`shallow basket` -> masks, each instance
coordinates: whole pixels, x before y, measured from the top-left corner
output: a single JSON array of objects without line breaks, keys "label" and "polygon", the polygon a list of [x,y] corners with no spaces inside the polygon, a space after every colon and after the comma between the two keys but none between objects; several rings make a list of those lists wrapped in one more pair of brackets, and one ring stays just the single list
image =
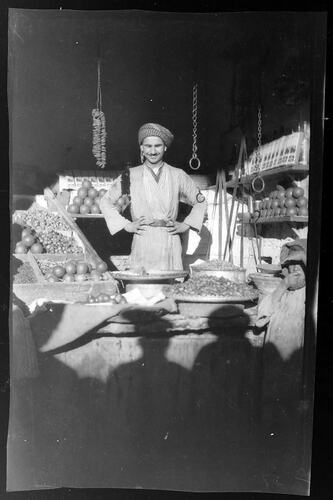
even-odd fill
[{"label": "shallow basket", "polygon": [[272,293],[280,283],[282,279],[281,277],[275,277],[270,274],[258,273],[254,273],[249,275],[249,279],[253,282],[258,289],[261,295],[266,295]]}]

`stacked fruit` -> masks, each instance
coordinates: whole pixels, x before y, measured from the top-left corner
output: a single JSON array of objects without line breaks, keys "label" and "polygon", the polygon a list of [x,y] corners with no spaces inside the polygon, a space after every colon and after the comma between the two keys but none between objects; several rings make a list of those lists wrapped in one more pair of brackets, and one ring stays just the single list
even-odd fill
[{"label": "stacked fruit", "polygon": [[72,282],[99,281],[105,280],[105,281],[110,279],[109,275],[107,272],[107,265],[104,261],[99,261],[95,263],[94,267],[89,263],[82,261],[76,261],[72,260],[67,262],[59,263],[55,265],[54,261],[49,261],[41,259],[36,262],[49,283],[50,282],[63,282],[67,283]]},{"label": "stacked fruit", "polygon": [[14,253],[19,254],[26,254],[29,250],[33,253],[38,254],[45,252],[45,249],[39,238],[30,228],[23,228],[21,235],[21,241],[17,242],[15,248]]},{"label": "stacked fruit", "polygon": [[81,186],[78,190],[76,195],[67,209],[71,214],[101,214],[100,206],[100,202],[102,198],[106,192],[106,189],[102,189],[98,191],[97,189],[93,187],[91,181],[87,179],[84,179]]},{"label": "stacked fruit", "polygon": [[285,189],[281,186],[277,186],[277,189],[271,192],[268,197],[263,199],[259,204],[260,216],[261,218],[287,216],[293,217],[294,216],[308,216],[308,201],[304,194],[304,190],[300,187],[290,187]]}]

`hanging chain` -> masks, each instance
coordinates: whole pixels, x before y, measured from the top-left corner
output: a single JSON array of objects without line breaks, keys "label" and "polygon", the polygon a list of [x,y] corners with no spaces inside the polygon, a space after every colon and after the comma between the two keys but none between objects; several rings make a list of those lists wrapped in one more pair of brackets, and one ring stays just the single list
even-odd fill
[{"label": "hanging chain", "polygon": [[[197,155],[197,136],[198,114],[198,86],[196,82],[193,86],[193,97],[192,112],[193,134],[192,156],[189,162],[191,169],[195,170],[199,169],[201,163]],[[193,166],[193,161],[197,162],[197,166]]]},{"label": "hanging chain", "polygon": [[256,159],[255,163],[256,167],[256,171],[259,171],[260,167],[261,155],[261,150],[262,130],[262,121],[261,112],[261,108],[259,105],[258,110],[258,122],[257,139],[257,143],[258,145],[256,151]]},{"label": "hanging chain", "polygon": [[257,114],[258,119],[257,142],[257,147],[255,153],[255,169],[256,175],[252,182],[252,188],[255,193],[262,193],[265,187],[265,183],[260,174],[261,151],[262,141],[262,120],[261,107],[259,104],[258,109],[258,116]]}]

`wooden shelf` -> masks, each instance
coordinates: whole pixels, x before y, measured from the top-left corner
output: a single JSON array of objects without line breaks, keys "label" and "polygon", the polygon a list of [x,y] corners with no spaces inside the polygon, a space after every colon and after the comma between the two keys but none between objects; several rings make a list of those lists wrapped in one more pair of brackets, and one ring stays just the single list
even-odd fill
[{"label": "wooden shelf", "polygon": [[308,217],[306,216],[275,216],[271,217],[260,218],[258,219],[259,220],[247,222],[250,224],[254,224],[254,223],[258,224],[273,223],[292,222],[303,223],[307,224],[308,222]]},{"label": "wooden shelf", "polygon": [[94,218],[100,219],[104,218],[104,215],[102,214],[73,214],[69,212],[68,212],[70,216],[74,219],[79,218],[96,219]]},{"label": "wooden shelf", "polygon": [[[249,175],[242,176],[238,184],[250,184],[255,177],[259,174],[262,178],[266,178],[283,175],[284,174],[290,174],[307,175],[309,172],[309,166],[307,165],[295,164],[297,165],[286,165],[273,168]],[[237,180],[231,180],[227,182],[227,188],[233,188],[236,184]]]}]

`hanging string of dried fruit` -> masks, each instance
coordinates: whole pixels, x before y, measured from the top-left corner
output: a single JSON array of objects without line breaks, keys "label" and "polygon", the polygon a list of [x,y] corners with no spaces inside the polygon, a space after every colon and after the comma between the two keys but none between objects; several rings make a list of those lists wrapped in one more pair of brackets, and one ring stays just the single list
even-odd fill
[{"label": "hanging string of dried fruit", "polygon": [[100,65],[100,61],[98,61],[98,72],[97,91],[97,95],[96,108],[92,110],[93,126],[93,144],[92,151],[93,155],[96,159],[96,165],[101,168],[105,168],[106,164],[106,125],[104,112],[102,110],[102,95],[101,88]]}]

